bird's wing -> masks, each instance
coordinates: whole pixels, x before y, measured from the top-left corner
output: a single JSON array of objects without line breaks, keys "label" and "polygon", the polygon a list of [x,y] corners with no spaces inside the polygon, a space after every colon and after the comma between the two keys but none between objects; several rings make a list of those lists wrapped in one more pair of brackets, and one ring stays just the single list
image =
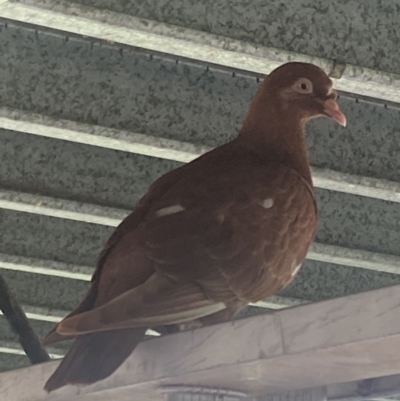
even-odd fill
[{"label": "bird's wing", "polygon": [[67,319],[60,324],[57,330],[61,335],[80,334],[86,334],[100,331],[144,327],[151,327],[186,322],[218,312],[226,308],[224,302],[215,302],[207,298],[201,288],[194,283],[176,282],[158,273],[154,273],[144,284],[127,291],[100,307]]},{"label": "bird's wing", "polygon": [[[102,274],[108,278],[100,280],[99,293],[107,294],[99,308],[67,319],[61,323],[58,332],[64,335],[85,333],[106,330],[170,324],[191,320],[217,312],[231,302],[240,301],[250,302],[274,293],[291,281],[294,269],[302,262],[315,232],[316,212],[312,189],[294,170],[278,165],[256,165],[249,159],[234,163],[221,163],[186,176],[153,202],[136,229],[125,234],[108,254]],[[140,285],[133,285],[129,278],[131,270],[135,270],[134,276],[142,278]],[[120,269],[121,259],[126,268]]]},{"label": "bird's wing", "polygon": [[285,166],[273,163],[257,165],[251,158],[245,161],[244,157],[235,164],[230,163],[225,171],[208,171],[209,175],[196,182],[196,177],[191,177],[167,197],[161,199],[149,213],[143,228],[143,237],[148,257],[155,262],[155,270],[175,280],[184,280],[197,283],[211,300],[226,302],[237,300],[253,302],[275,293],[284,287],[293,279],[295,271],[302,264],[316,231],[317,211],[312,188],[297,172]]},{"label": "bird's wing", "polygon": [[[161,177],[151,185],[148,191],[140,200],[131,214],[124,219],[109,238],[99,256],[96,264],[96,268],[92,277],[91,285],[81,303],[69,314],[64,319],[64,320],[77,315],[80,315],[107,302],[122,293],[141,284],[155,272],[140,252],[129,244],[134,244],[135,231],[138,226],[150,205],[178,181],[185,166],[182,167],[174,170]],[[43,343],[46,346],[75,337],[73,334],[69,336],[62,336],[57,332],[58,324],[46,336]],[[109,255],[114,249],[118,244],[117,260],[108,262]],[[129,280],[124,280],[124,273],[129,272]],[[132,259],[136,262],[132,269]],[[119,276],[120,280],[113,279]]]}]

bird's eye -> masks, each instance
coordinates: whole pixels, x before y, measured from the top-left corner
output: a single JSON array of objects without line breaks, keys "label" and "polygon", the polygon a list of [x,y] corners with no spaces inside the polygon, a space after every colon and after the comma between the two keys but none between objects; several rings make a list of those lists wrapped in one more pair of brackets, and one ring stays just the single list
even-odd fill
[{"label": "bird's eye", "polygon": [[294,86],[294,90],[299,93],[306,94],[312,93],[313,92],[313,88],[312,84],[310,80],[306,78],[302,78],[297,81]]}]

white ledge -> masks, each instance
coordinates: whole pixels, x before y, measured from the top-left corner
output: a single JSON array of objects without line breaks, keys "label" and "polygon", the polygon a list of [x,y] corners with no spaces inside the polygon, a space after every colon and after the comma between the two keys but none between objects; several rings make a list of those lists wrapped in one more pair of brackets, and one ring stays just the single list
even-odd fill
[{"label": "white ledge", "polygon": [[0,188],[0,208],[22,212],[78,221],[95,224],[116,227],[129,213],[129,211],[68,200],[21,192],[9,190],[4,190]]},{"label": "white ledge", "polygon": [[[8,354],[22,356],[26,356],[25,352],[20,344],[20,343],[13,341],[8,341],[0,340],[0,354]],[[59,349],[60,348],[51,348],[47,350],[49,352],[49,356],[53,359],[59,359],[63,357],[65,353],[64,351]],[[2,382],[0,377],[0,379],[0,396],[1,394],[2,387],[1,389]]]},{"label": "white ledge", "polygon": [[[0,17],[108,41],[146,49],[152,51],[170,54],[176,56],[236,69],[263,74],[267,74],[284,62],[293,61],[310,62],[320,66],[328,73],[335,69],[335,62],[331,60],[300,54],[274,48],[265,47],[242,41],[176,26],[76,4],[63,0],[18,0],[4,1],[0,9]],[[392,74],[352,65],[346,64],[340,79],[336,80],[336,87],[341,90],[365,96],[378,98],[395,102],[400,102],[400,75]]]},{"label": "white ledge", "polygon": [[[131,211],[85,203],[2,189],[0,187],[0,208],[35,214],[50,216],[63,219],[68,219],[113,227],[117,227],[120,223]],[[326,244],[314,243],[307,255],[307,259],[323,262],[396,274],[400,274],[400,257],[398,256],[341,247]],[[5,268],[35,273],[89,281],[93,272],[93,268],[85,266],[72,266],[57,262],[35,260],[8,255],[0,254],[0,268]]]},{"label": "white ledge", "polygon": [[[30,258],[0,253],[0,270],[3,269],[43,275],[59,277],[75,280],[90,281],[94,271],[94,267],[79,265],[73,265],[55,261]],[[24,310],[29,318],[35,320],[49,321],[58,322],[66,315],[66,311],[59,311],[31,306],[26,306]],[[303,303],[301,300],[288,298],[279,296],[274,296],[253,305],[255,306],[272,309],[279,309]],[[150,330],[147,334],[152,335],[157,335],[154,331]]]},{"label": "white ledge", "polygon": [[400,349],[400,327],[398,323],[400,308],[398,297],[400,285],[318,303],[301,306],[247,319],[163,337],[141,343],[124,364],[110,378],[89,387],[68,387],[47,396],[42,389],[45,382],[56,366],[58,362],[49,363],[12,372],[0,374],[0,391],[2,398],[10,401],[113,400],[135,399],[162,400],[158,387],[164,385],[187,385],[217,387],[255,394],[276,393],[291,390],[361,380],[374,377],[400,374],[400,360],[396,351]]},{"label": "white ledge", "polygon": [[[21,305],[22,308],[25,314],[28,319],[46,322],[57,323],[61,321],[69,312],[61,310],[57,310],[38,306],[28,305]],[[0,309],[0,315],[4,315],[2,311]]]},{"label": "white ledge", "polygon": [[[31,305],[21,305],[22,308],[26,316],[29,320],[34,320],[44,322],[58,323],[66,316],[69,314],[69,311],[55,309]],[[160,335],[156,330],[149,329],[145,334],[152,336],[158,336]],[[4,352],[8,353],[3,345],[0,349],[0,353]],[[19,349],[22,347],[18,346],[19,347],[8,347],[11,349]],[[0,315],[4,315],[4,314],[0,309]],[[65,353],[60,353],[61,357]],[[2,256],[0,253],[0,261]],[[9,353],[15,353],[14,351]],[[23,352],[24,356],[26,354]]]},{"label": "white ledge", "polygon": [[[400,274],[400,257],[396,255],[385,254],[336,246],[314,242],[311,247],[306,257],[309,260],[335,264],[345,266],[365,269],[395,274]],[[21,257],[22,256],[4,254],[0,253],[0,268],[30,273],[54,276],[77,280],[90,281],[94,270],[93,266],[73,265],[55,261]],[[55,212],[52,216],[59,217],[64,217]],[[115,220],[115,226],[119,224],[120,220]],[[291,306],[294,304],[290,302],[286,306]],[[263,307],[271,307],[266,305]]]},{"label": "white ledge", "polygon": [[[208,151],[212,150],[212,148],[180,141],[173,140],[136,133],[66,120],[57,120],[47,116],[3,107],[0,111],[0,128],[41,136],[127,152],[186,163],[191,161]],[[400,202],[400,183],[385,180],[342,173],[326,169],[312,168],[312,173],[314,185],[319,188],[395,202]],[[87,222],[95,222],[91,220]]]}]

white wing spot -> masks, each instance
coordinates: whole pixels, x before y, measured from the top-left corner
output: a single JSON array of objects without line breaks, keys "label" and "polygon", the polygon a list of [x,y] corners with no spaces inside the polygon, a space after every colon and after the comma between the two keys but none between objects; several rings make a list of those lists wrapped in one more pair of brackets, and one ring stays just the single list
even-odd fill
[{"label": "white wing spot", "polygon": [[171,206],[161,209],[156,212],[156,216],[159,217],[161,217],[178,213],[185,210],[185,208],[178,204],[178,205]]},{"label": "white wing spot", "polygon": [[292,269],[291,275],[292,277],[295,276],[301,267],[302,265],[302,263],[301,263],[296,266],[297,262],[295,260],[292,265],[291,271]]},{"label": "white wing spot", "polygon": [[267,198],[269,199],[265,199],[261,204],[261,206],[267,209],[271,208],[273,206],[274,202],[272,198]]},{"label": "white wing spot", "polygon": [[219,213],[217,217],[217,221],[222,224],[223,223],[225,219],[225,215],[223,213]]}]

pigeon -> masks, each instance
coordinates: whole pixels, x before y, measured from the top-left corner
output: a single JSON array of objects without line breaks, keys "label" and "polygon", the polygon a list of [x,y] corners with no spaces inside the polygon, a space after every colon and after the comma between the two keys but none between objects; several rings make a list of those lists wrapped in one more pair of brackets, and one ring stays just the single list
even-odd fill
[{"label": "pigeon", "polygon": [[278,293],[292,281],[302,265],[316,232],[318,217],[305,136],[305,123],[314,117],[327,116],[345,127],[347,119],[337,104],[337,94],[328,75],[319,67],[307,63],[291,62],[280,66],[269,74],[262,82],[237,137],[231,141],[164,175],[153,183],[130,214],[116,229],[100,254],[90,288],[80,305],[54,328],[44,340],[44,345],[75,338],[73,345],[45,385],[45,389],[49,392],[68,384],[87,385],[108,377],[124,362],[144,336],[148,328],[173,327],[190,322],[198,326],[230,321],[247,305]]}]

